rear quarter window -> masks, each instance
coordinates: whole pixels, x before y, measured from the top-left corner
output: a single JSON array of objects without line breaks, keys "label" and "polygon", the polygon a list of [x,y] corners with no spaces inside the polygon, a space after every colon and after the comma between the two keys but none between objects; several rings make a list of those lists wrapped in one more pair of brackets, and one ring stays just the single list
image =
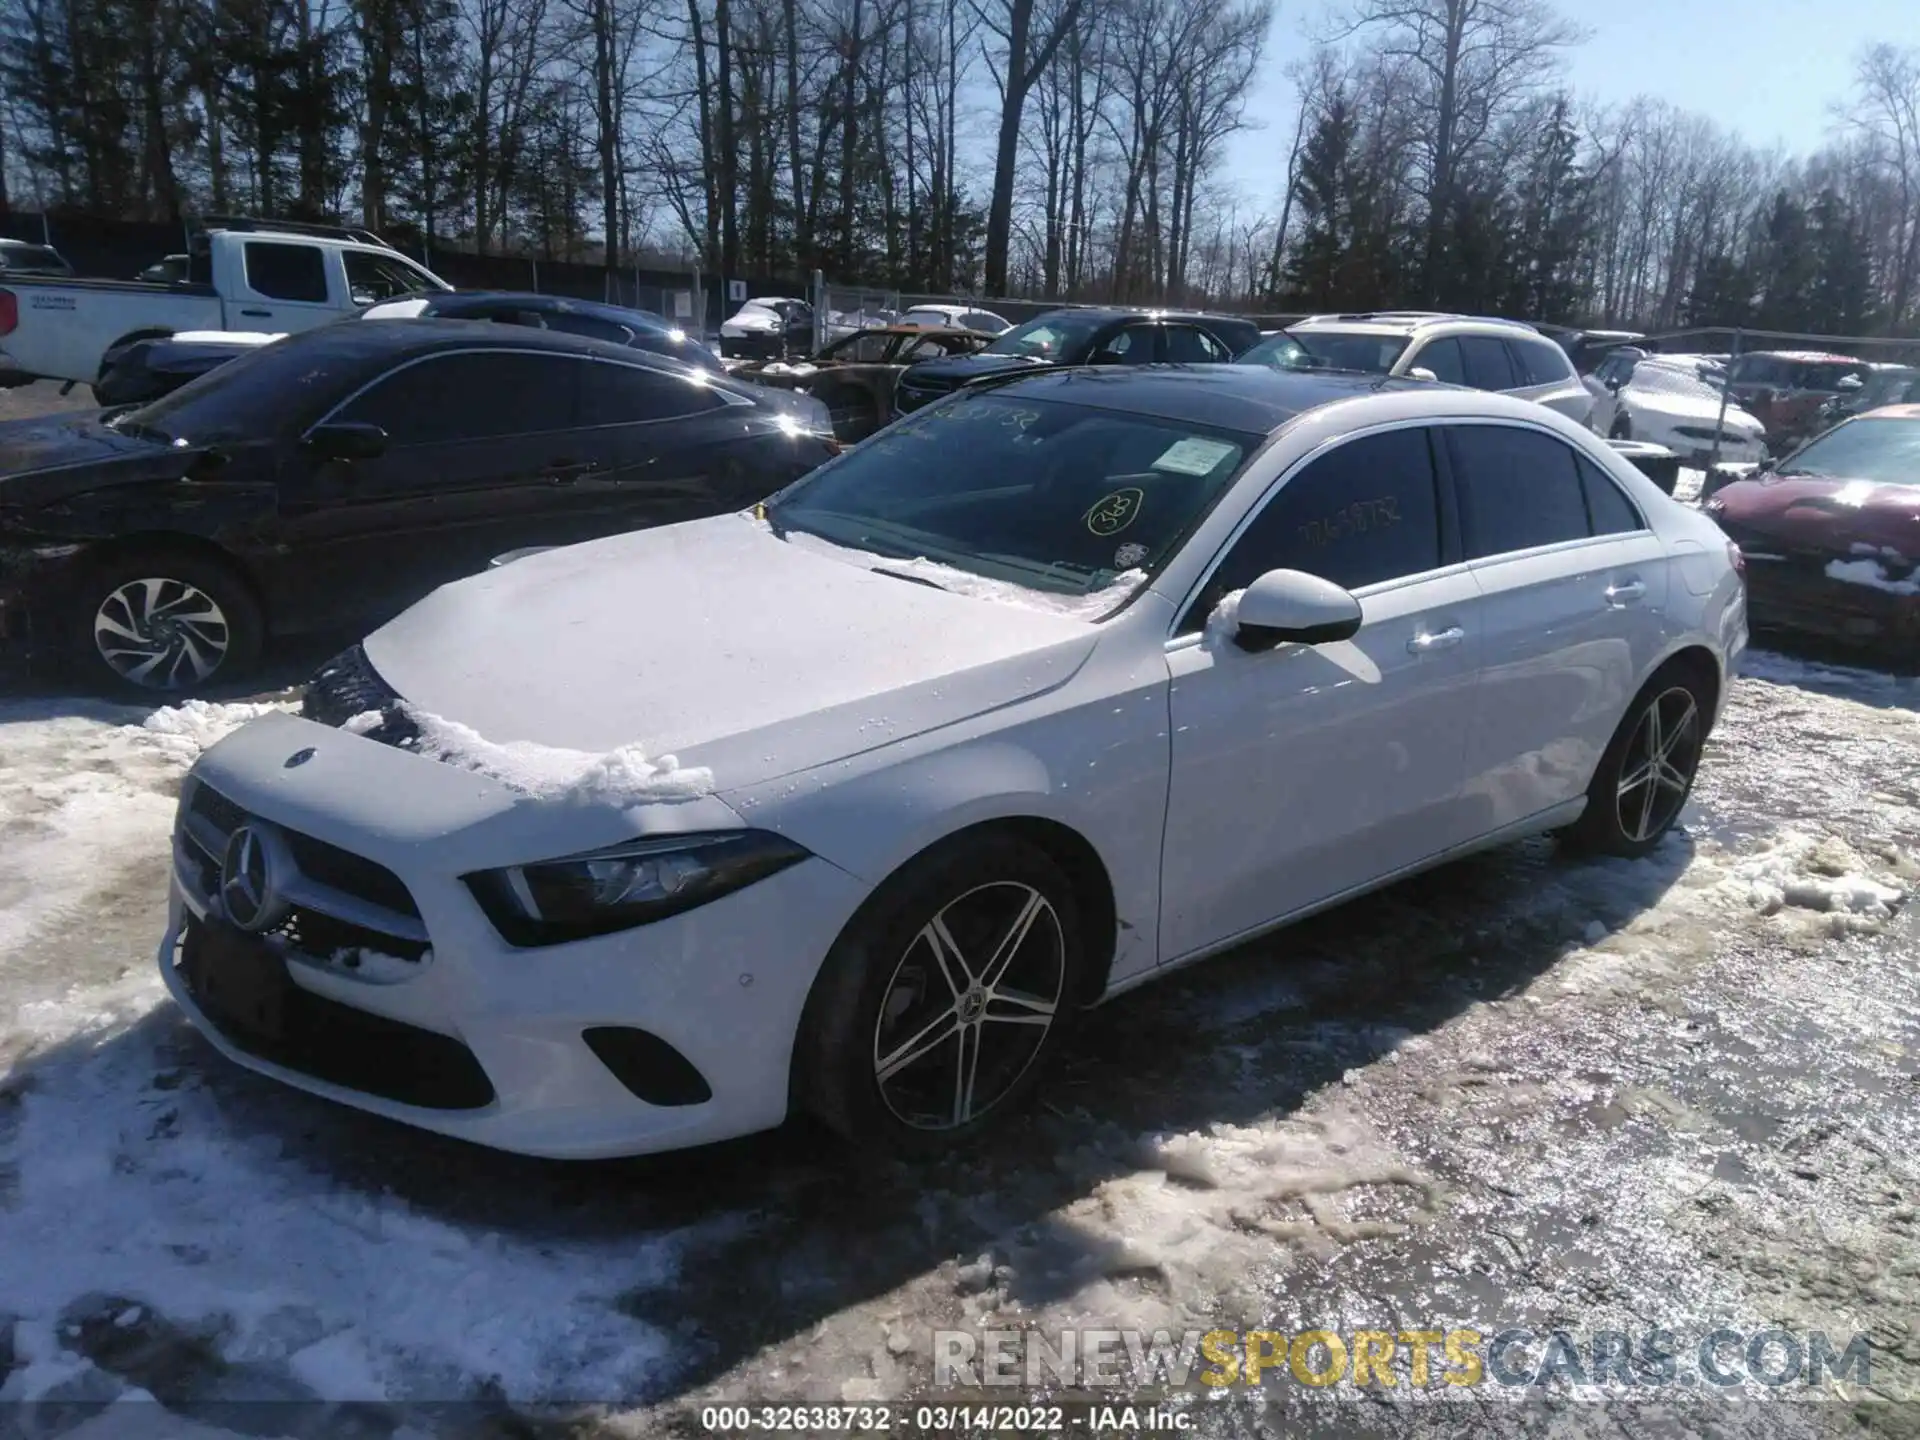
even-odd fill
[{"label": "rear quarter window", "polygon": [[1564,353],[1549,342],[1522,339],[1509,342],[1522,385],[1550,385],[1564,382],[1573,377],[1572,368]]}]

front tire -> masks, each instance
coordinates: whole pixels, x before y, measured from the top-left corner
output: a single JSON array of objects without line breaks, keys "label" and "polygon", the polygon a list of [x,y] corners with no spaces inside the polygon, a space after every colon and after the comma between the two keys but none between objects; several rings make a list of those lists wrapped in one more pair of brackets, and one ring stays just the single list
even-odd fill
[{"label": "front tire", "polygon": [[1670,666],[1657,674],[1634,700],[1601,759],[1589,788],[1586,809],[1564,836],[1571,848],[1634,859],[1653,851],[1676,822],[1692,791],[1704,745],[1710,702],[1698,677]]},{"label": "front tire", "polygon": [[118,557],[90,568],[75,587],[68,618],[68,654],[78,678],[90,687],[142,698],[185,697],[241,675],[258,659],[263,637],[262,614],[248,586],[234,571],[216,561],[190,554],[154,551]]},{"label": "front tire", "polygon": [[1074,886],[1047,852],[1016,835],[987,833],[961,837],[920,857],[883,885],[836,942],[808,999],[795,1059],[800,1105],[848,1139],[895,1153],[934,1154],[960,1145],[1019,1104],[1035,1086],[1068,1024],[1086,960],[1083,922]]}]

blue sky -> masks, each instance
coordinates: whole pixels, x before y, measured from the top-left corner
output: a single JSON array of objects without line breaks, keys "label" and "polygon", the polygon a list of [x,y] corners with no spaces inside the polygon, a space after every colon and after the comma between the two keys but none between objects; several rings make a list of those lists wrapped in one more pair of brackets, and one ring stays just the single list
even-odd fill
[{"label": "blue sky", "polygon": [[[1828,107],[1848,93],[1855,54],[1869,41],[1920,44],[1920,0],[1594,0],[1587,4],[1557,0],[1592,36],[1568,55],[1568,77],[1578,93],[1616,102],[1644,92],[1709,115],[1758,146],[1778,145],[1801,154],[1822,142],[1832,122]],[[1249,110],[1266,128],[1236,137],[1229,163],[1231,172],[1263,204],[1278,200],[1296,97],[1283,69],[1310,48],[1302,29],[1323,13],[1325,0],[1282,0],[1264,83]]]}]

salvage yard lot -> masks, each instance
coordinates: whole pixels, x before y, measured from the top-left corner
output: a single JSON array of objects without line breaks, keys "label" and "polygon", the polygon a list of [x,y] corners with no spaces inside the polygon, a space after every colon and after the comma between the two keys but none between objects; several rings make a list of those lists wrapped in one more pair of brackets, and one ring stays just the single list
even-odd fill
[{"label": "salvage yard lot", "polygon": [[[0,702],[0,1310],[14,1319],[5,1398],[77,1403],[38,1412],[56,1434],[92,1401],[153,1394],[176,1412],[218,1422],[223,1400],[377,1401],[389,1427],[415,1406],[460,1399],[501,1411],[588,1402],[697,1434],[699,1405],[720,1399],[850,1401],[913,1396],[929,1382],[933,1330],[1017,1325],[1538,1328],[1870,1332],[1876,1346],[1870,1392],[1912,1394],[1917,1131],[1914,923],[1899,903],[1920,844],[1920,682],[1758,653],[1715,736],[1687,826],[1646,862],[1572,862],[1538,842],[1468,861],[1334,912],[1095,1013],[1038,1107],[971,1158],[922,1168],[861,1166],[803,1129],[653,1162],[564,1167],[442,1142],[287,1090],[224,1063],[167,1003],[155,972],[173,789],[199,747],[275,698],[143,711],[44,695]],[[1817,1434],[1852,1424],[1852,1406],[1771,1406],[1768,1429]],[[1481,1390],[1463,1394],[1488,1428],[1532,1431],[1549,1418]],[[1239,1431],[1255,1418],[1241,1396],[1199,1411],[1212,1427]]]}]

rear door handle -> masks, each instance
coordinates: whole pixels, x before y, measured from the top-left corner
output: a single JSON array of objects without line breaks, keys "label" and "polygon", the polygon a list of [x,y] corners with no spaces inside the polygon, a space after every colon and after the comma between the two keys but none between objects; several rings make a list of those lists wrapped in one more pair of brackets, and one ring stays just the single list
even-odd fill
[{"label": "rear door handle", "polygon": [[267,309],[251,308],[241,309],[242,316],[250,318],[271,318],[273,312]]},{"label": "rear door handle", "polygon": [[548,464],[541,472],[541,477],[555,484],[569,483],[597,470],[598,466],[593,462],[555,461]]},{"label": "rear door handle", "polygon": [[1416,635],[1407,642],[1407,648],[1410,653],[1417,655],[1454,647],[1463,641],[1465,632],[1462,627],[1453,626],[1436,632],[1423,632]]},{"label": "rear door handle", "polygon": [[1610,585],[1604,593],[1609,605],[1617,607],[1636,603],[1645,597],[1646,591],[1645,583],[1636,578],[1628,581]]}]

